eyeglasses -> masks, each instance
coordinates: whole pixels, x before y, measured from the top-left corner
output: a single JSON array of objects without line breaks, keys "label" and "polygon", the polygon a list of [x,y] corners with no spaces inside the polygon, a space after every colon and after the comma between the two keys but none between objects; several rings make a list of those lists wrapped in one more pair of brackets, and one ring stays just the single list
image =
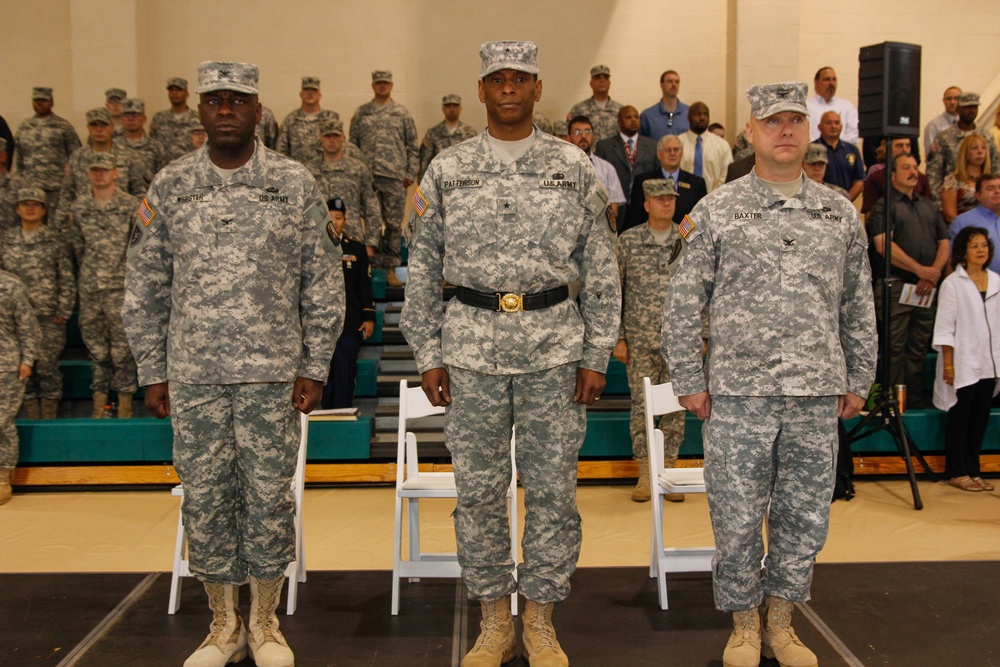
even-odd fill
[{"label": "eyeglasses", "polygon": [[588,135],[593,135],[594,133],[592,129],[574,129],[570,134],[574,136]]}]

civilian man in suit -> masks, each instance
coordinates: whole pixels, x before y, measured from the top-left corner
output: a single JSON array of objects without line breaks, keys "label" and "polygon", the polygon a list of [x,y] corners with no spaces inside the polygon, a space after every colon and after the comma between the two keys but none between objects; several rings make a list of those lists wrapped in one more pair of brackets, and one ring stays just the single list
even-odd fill
[{"label": "civilian man in suit", "polygon": [[[619,133],[614,136],[598,141],[593,154],[608,162],[613,166],[618,176],[622,190],[626,197],[630,197],[633,179],[635,175],[654,170],[658,164],[655,140],[639,135],[640,115],[634,106],[623,106],[617,114]],[[623,222],[626,218],[628,203],[619,206],[618,220]]]},{"label": "civilian man in suit", "polygon": [[618,232],[642,224],[648,218],[644,207],[645,199],[643,184],[648,179],[666,179],[674,181],[678,194],[673,221],[678,224],[708,192],[705,180],[681,169],[680,165],[683,155],[683,147],[679,138],[674,135],[666,135],[657,142],[657,157],[660,163],[659,167],[647,172],[638,174],[634,178],[627,216],[624,221],[619,217]]}]

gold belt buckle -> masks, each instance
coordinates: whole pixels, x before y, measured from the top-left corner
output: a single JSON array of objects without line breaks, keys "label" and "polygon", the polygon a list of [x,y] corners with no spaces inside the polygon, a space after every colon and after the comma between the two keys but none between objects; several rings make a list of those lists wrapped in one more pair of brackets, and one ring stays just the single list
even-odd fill
[{"label": "gold belt buckle", "polygon": [[512,293],[503,294],[497,293],[498,301],[498,311],[511,312],[523,311],[523,294],[520,295]]}]

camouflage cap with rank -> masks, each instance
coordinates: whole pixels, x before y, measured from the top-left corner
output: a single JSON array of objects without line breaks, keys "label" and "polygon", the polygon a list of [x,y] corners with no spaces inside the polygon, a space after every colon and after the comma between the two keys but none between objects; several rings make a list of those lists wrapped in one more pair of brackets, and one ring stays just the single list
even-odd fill
[{"label": "camouflage cap with rank", "polygon": [[812,164],[820,162],[827,163],[829,162],[827,149],[821,145],[811,143],[807,149],[804,159],[804,164]]},{"label": "camouflage cap with rank", "polygon": [[46,195],[45,191],[39,188],[30,187],[27,187],[19,189],[18,194],[17,203],[21,203],[27,201],[31,201],[38,202],[44,205],[46,204]]},{"label": "camouflage cap with rank", "polygon": [[973,92],[963,92],[958,97],[958,107],[980,106],[980,95]]},{"label": "camouflage cap with rank", "polygon": [[376,70],[371,73],[373,83],[383,82],[387,82],[392,83],[393,79],[392,72],[387,70]]},{"label": "camouflage cap with rank", "polygon": [[88,169],[100,169],[111,170],[117,168],[117,164],[114,156],[109,152],[94,152],[88,161]]},{"label": "camouflage cap with rank", "polygon": [[591,67],[590,74],[591,78],[603,75],[610,77],[610,69],[605,65],[598,65]]},{"label": "camouflage cap with rank", "polygon": [[803,82],[784,82],[751,86],[747,90],[747,96],[751,106],[751,114],[756,120],[761,120],[781,112],[790,111],[808,116],[809,114],[806,102],[809,87]]},{"label": "camouflage cap with rank", "polygon": [[678,192],[672,179],[650,179],[643,182],[643,191],[646,198],[665,196],[678,197]]},{"label": "camouflage cap with rank", "polygon": [[126,99],[127,95],[126,91],[120,88],[110,88],[105,91],[106,102],[107,100],[109,102],[115,99],[122,101]]},{"label": "camouflage cap with rank", "polygon": [[92,109],[86,112],[86,116],[87,124],[99,123],[112,124],[112,118],[109,110],[103,106],[98,108]]},{"label": "camouflage cap with rank", "polygon": [[462,101],[460,96],[456,94],[449,94],[442,97],[442,106],[453,105],[461,105]]},{"label": "camouflage cap with rank", "polygon": [[166,89],[174,88],[178,88],[182,90],[188,90],[188,82],[185,78],[179,77],[172,77],[167,80]]},{"label": "camouflage cap with rank", "polygon": [[53,89],[49,87],[34,87],[32,90],[32,100],[47,100],[51,101],[53,98]]},{"label": "camouflage cap with rank", "polygon": [[553,132],[555,136],[567,136],[569,131],[568,128],[568,122],[564,120],[556,120],[552,122],[553,126]]},{"label": "camouflage cap with rank", "polygon": [[509,69],[537,75],[539,71],[537,60],[537,44],[530,41],[497,41],[482,44],[480,51],[482,63],[480,79],[500,70]]},{"label": "camouflage cap with rank", "polygon": [[128,98],[123,103],[123,114],[144,114],[144,100],[136,98]]},{"label": "camouflage cap with rank", "polygon": [[189,134],[200,133],[206,133],[205,129],[201,122],[197,120],[191,122],[189,126]]},{"label": "camouflage cap with rank", "polygon": [[320,124],[320,136],[324,136],[336,134],[337,135],[344,135],[343,126],[343,121],[338,118],[324,118]]},{"label": "camouflage cap with rank", "polygon": [[311,89],[320,90],[320,79],[316,77],[306,76],[302,77],[301,84],[301,90]]},{"label": "camouflage cap with rank", "polygon": [[223,61],[206,61],[199,64],[198,70],[199,86],[195,93],[202,94],[225,90],[254,95],[258,94],[259,69],[255,64]]}]

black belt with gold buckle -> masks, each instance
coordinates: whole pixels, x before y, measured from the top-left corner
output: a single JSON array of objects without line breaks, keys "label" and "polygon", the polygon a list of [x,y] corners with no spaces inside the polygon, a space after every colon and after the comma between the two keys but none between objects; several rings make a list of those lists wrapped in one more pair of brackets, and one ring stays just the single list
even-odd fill
[{"label": "black belt with gold buckle", "polygon": [[554,306],[566,300],[569,295],[568,285],[555,288],[534,294],[528,294],[509,292],[482,292],[463,287],[457,287],[456,296],[461,303],[480,308],[501,312],[513,312],[533,310]]}]

